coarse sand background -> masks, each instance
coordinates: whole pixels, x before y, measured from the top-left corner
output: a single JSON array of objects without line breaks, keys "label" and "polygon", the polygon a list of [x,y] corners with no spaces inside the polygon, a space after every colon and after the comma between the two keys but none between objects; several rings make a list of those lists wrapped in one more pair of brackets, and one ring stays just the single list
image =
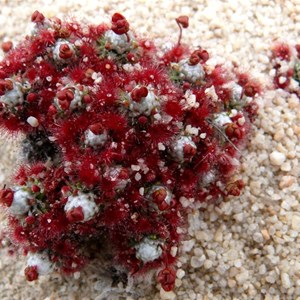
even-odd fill
[{"label": "coarse sand background", "polygon": [[[184,30],[183,41],[194,46],[200,45],[208,50],[212,56],[219,56],[221,61],[231,61],[237,63],[243,71],[249,71],[262,82],[266,90],[265,94],[257,99],[260,106],[259,115],[248,147],[243,153],[241,173],[246,185],[242,195],[215,207],[195,204],[190,208],[189,223],[185,240],[180,244],[176,287],[174,291],[167,293],[159,289],[149,275],[138,283],[129,281],[128,286],[111,286],[111,274],[106,267],[106,262],[98,261],[70,277],[62,277],[58,274],[41,277],[38,282],[29,283],[25,281],[23,274],[25,258],[8,257],[6,248],[0,249],[0,300],[25,299],[74,299],[78,300],[101,299],[176,299],[180,300],[223,299],[300,299],[300,191],[299,187],[300,153],[299,139],[300,131],[300,114],[299,99],[281,90],[267,90],[271,87],[269,54],[273,41],[279,39],[293,44],[299,42],[300,24],[300,1],[271,0],[183,1],[156,0],[146,1],[46,0],[0,0],[0,42],[7,40],[20,41],[26,32],[32,12],[37,9],[47,16],[74,17],[96,23],[107,22],[115,11],[124,14],[138,34],[151,38],[156,38],[158,46],[168,41],[177,42],[178,28],[174,20],[178,15],[189,15],[190,27]],[[0,184],[8,183],[18,164],[18,140],[2,136],[0,143]],[[284,154],[284,160],[277,160],[274,150]]]}]

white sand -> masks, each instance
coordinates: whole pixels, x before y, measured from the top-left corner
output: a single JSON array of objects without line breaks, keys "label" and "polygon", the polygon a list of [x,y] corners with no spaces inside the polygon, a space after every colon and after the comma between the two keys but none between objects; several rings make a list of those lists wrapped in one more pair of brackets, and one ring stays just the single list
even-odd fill
[{"label": "white sand", "polygon": [[[300,113],[299,100],[282,91],[268,91],[258,101],[261,106],[248,150],[244,151],[242,172],[246,187],[242,196],[223,203],[218,207],[210,206],[200,211],[196,206],[190,211],[188,233],[180,248],[179,270],[174,292],[166,293],[147,283],[110,290],[109,274],[100,261],[69,278],[63,278],[56,274],[41,278],[38,282],[27,283],[23,276],[24,258],[7,257],[5,248],[0,251],[0,299],[76,299],[80,300],[99,299],[192,299],[300,299],[300,199],[299,195],[300,153],[299,139],[300,131]],[[270,87],[269,71],[271,66],[268,58],[272,41],[278,39],[295,44],[300,32],[300,1],[265,0],[195,1],[143,1],[49,0],[26,1],[14,0],[0,0],[0,41],[8,39],[20,40],[29,24],[31,14],[36,8],[47,16],[64,15],[77,16],[92,22],[108,21],[111,14],[117,11],[125,15],[137,32],[146,36],[159,38],[160,43],[170,39],[175,42],[177,38],[177,26],[173,19],[183,14],[190,16],[190,28],[184,31],[183,41],[206,47],[210,53],[238,63],[242,70],[250,70],[254,76],[261,79],[266,88]],[[0,183],[9,182],[9,176],[14,170],[17,153],[12,142],[5,137],[0,141]]]}]

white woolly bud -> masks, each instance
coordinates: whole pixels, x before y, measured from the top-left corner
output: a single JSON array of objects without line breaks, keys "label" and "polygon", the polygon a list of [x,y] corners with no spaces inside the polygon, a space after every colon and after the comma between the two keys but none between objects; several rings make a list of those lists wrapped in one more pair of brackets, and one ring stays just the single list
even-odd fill
[{"label": "white woolly bud", "polygon": [[223,85],[223,87],[231,90],[231,97],[234,102],[237,102],[241,100],[243,93],[243,87],[233,81],[231,81]]},{"label": "white woolly bud", "polygon": [[155,108],[159,107],[160,103],[153,92],[153,90],[152,92],[148,86],[148,94],[146,97],[142,98],[140,102],[132,101],[134,100],[130,99],[129,109],[132,116],[137,116],[142,114],[148,116],[150,116],[152,112]]},{"label": "white woolly bud", "polygon": [[227,124],[232,123],[231,119],[230,118],[226,112],[222,112],[222,113],[215,115],[214,123],[220,127],[221,127]]},{"label": "white woolly bud", "polygon": [[74,208],[81,207],[84,215],[84,220],[83,218],[82,222],[87,221],[93,218],[95,214],[99,211],[99,207],[97,205],[94,201],[95,196],[92,193],[86,194],[80,192],[78,195],[74,196],[73,195],[69,196],[66,204],[65,205],[64,209],[66,213],[74,209]]},{"label": "white woolly bud", "polygon": [[9,212],[13,215],[22,215],[28,212],[30,208],[28,201],[30,199],[30,195],[28,191],[25,190],[21,187],[16,187],[12,189],[14,190],[13,200],[11,205],[9,208]]},{"label": "white woolly bud", "polygon": [[194,83],[199,80],[203,80],[205,76],[205,73],[202,66],[200,64],[192,65],[189,64],[189,60],[187,59],[183,60],[182,59],[179,63],[179,68],[180,74],[182,77],[184,79],[192,83]]},{"label": "white woolly bud", "polygon": [[136,257],[141,260],[145,263],[153,261],[157,259],[161,256],[162,252],[162,250],[161,245],[162,245],[161,241],[157,240],[153,240],[146,237],[139,244],[135,246],[136,250]]},{"label": "white woolly bud", "polygon": [[0,101],[10,107],[13,107],[24,102],[24,95],[22,90],[22,86],[21,84],[17,82],[13,82],[13,89],[6,92],[4,95],[0,97]]},{"label": "white woolly bud", "polygon": [[[78,87],[71,85],[66,85],[65,89],[71,88],[73,93],[74,93],[74,97],[70,102],[69,107],[68,109],[72,111],[77,108],[78,108],[82,107],[83,103],[82,101],[83,93],[82,91],[78,89]],[[58,100],[57,96],[54,100],[55,105],[60,109],[62,109],[62,108],[59,102],[59,98]]]},{"label": "white woolly bud", "polygon": [[192,140],[190,136],[181,136],[175,140],[171,146],[171,154],[175,160],[179,161],[180,162],[184,161],[185,157],[184,148],[188,145],[195,149],[197,149],[197,147],[195,143]]},{"label": "white woolly bud", "polygon": [[232,97],[234,101],[238,101],[241,100],[243,92],[243,87],[235,83],[234,83],[232,87]]},{"label": "white woolly bud", "polygon": [[75,89],[74,92],[74,97],[72,101],[70,103],[70,109],[73,110],[76,108],[81,107],[82,105],[82,92],[77,89]]},{"label": "white woolly bud", "polygon": [[73,54],[75,54],[75,49],[73,45],[73,44],[66,40],[62,39],[58,39],[55,44],[53,48],[53,59],[57,62],[62,62],[66,61],[66,60],[60,57],[60,47],[65,44],[68,45]]},{"label": "white woolly bud", "polygon": [[94,148],[101,147],[103,147],[107,141],[108,138],[107,131],[105,131],[101,134],[95,134],[89,129],[85,131],[85,139],[84,143],[88,146],[90,146]]},{"label": "white woolly bud", "polygon": [[124,169],[124,168],[120,166],[116,166],[109,169],[105,172],[104,177],[105,177],[111,181],[115,182],[115,189],[117,190],[121,190],[125,189],[126,185],[130,182],[130,179],[125,177],[126,178],[120,178],[121,173]]},{"label": "white woolly bud", "polygon": [[205,174],[202,179],[201,183],[203,186],[207,186],[213,182],[216,178],[216,176],[214,172],[212,171],[210,171],[206,173]]},{"label": "white woolly bud", "polygon": [[112,31],[113,30],[108,30],[105,34],[105,38],[110,47],[111,50],[115,50],[118,54],[122,54],[123,53],[130,50],[132,46],[133,37],[131,33],[127,33],[129,36],[129,42],[126,34],[123,34],[119,35]]},{"label": "white woolly bud", "polygon": [[44,254],[36,253],[32,254],[29,254],[27,262],[27,266],[30,267],[37,267],[37,271],[39,275],[46,275],[53,271],[53,263],[49,260],[48,255]]}]

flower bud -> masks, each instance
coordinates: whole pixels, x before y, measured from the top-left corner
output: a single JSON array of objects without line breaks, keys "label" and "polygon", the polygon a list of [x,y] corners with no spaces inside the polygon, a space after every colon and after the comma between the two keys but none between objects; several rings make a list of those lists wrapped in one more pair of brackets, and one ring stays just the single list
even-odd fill
[{"label": "flower bud", "polygon": [[84,95],[83,98],[82,97],[84,103],[87,104],[91,103],[92,101],[92,97],[89,95]]},{"label": "flower bud", "polygon": [[31,189],[33,193],[39,193],[40,191],[40,187],[39,186],[34,184],[34,185],[31,186]]},{"label": "flower bud", "polygon": [[7,91],[9,91],[13,89],[13,82],[10,80],[6,79],[4,80],[0,79],[0,96],[4,95]]},{"label": "flower bud", "polygon": [[175,269],[168,267],[164,268],[166,269],[161,270],[158,274],[157,279],[160,284],[161,284],[163,289],[168,292],[169,291],[170,291],[174,288],[176,277],[176,273]]},{"label": "flower bud", "polygon": [[130,53],[127,54],[127,59],[128,61],[133,63],[136,62],[136,59],[134,54],[130,52]]},{"label": "flower bud", "polygon": [[165,200],[167,196],[167,192],[165,188],[161,187],[157,189],[152,193],[153,200],[159,203],[164,201]]},{"label": "flower bud", "polygon": [[69,59],[75,56],[75,47],[72,43],[65,39],[58,39],[55,44],[53,48],[53,58],[55,62],[60,63],[67,63]]},{"label": "flower bud", "polygon": [[37,266],[27,266],[24,271],[26,279],[29,281],[33,281],[38,279],[38,275],[39,275],[37,270]]},{"label": "flower bud", "polygon": [[119,172],[118,179],[125,180],[123,179],[128,179],[129,177],[129,173],[128,169],[124,168],[120,168]]},{"label": "flower bud", "polygon": [[31,20],[32,22],[37,23],[42,23],[45,19],[44,15],[38,11],[36,10],[32,15]]},{"label": "flower bud", "polygon": [[155,203],[154,207],[157,206],[160,211],[163,211],[169,208],[171,208],[170,207],[172,200],[172,195],[171,191],[167,188],[163,186],[160,186],[154,185],[151,189],[149,193],[150,195],[150,199]]},{"label": "flower bud", "polygon": [[60,100],[65,100],[72,101],[74,99],[74,95],[73,91],[72,91],[69,89],[62,89],[64,90],[60,90],[57,94],[57,98]]},{"label": "flower bud", "polygon": [[58,100],[58,103],[61,109],[64,110],[68,110],[68,109],[70,105],[69,101],[65,100]]},{"label": "flower bud", "polygon": [[68,186],[63,186],[61,189],[61,194],[62,192],[63,196],[69,196],[69,194],[71,190],[72,189]]},{"label": "flower bud", "polygon": [[190,136],[181,136],[172,143],[170,150],[172,155],[176,161],[181,162],[188,160],[191,160],[196,153],[197,151],[197,147],[195,143],[193,141]]},{"label": "flower bud", "polygon": [[300,59],[300,44],[296,44],[298,45],[295,45],[295,48],[297,52],[297,58]]},{"label": "flower bud", "polygon": [[189,60],[190,65],[195,65],[199,63],[200,61],[200,57],[197,55],[193,53],[190,57]]},{"label": "flower bud", "polygon": [[46,275],[53,271],[54,266],[52,261],[49,260],[49,256],[45,253],[29,253],[28,257],[27,266],[24,271],[26,278],[28,281],[32,281],[38,279],[39,275]]},{"label": "flower bud", "polygon": [[239,196],[244,186],[244,184],[243,180],[239,179],[239,180],[234,181],[236,182],[231,183],[226,186],[226,191],[228,195],[237,196]]},{"label": "flower bud", "polygon": [[38,97],[37,94],[33,93],[28,93],[27,98],[26,97],[27,102],[31,103],[36,101]]},{"label": "flower bud", "polygon": [[148,94],[148,90],[147,88],[143,86],[144,87],[136,88],[131,92],[131,96],[132,100],[136,102],[140,102],[142,99],[143,98],[147,96]]},{"label": "flower bud", "polygon": [[248,97],[253,97],[259,92],[259,88],[256,84],[252,82],[248,82],[244,87],[244,94]]},{"label": "flower bud", "polygon": [[185,158],[192,157],[196,154],[197,150],[193,145],[189,144],[185,144],[183,150]]},{"label": "flower bud", "polygon": [[96,135],[102,134],[103,132],[103,127],[101,123],[97,123],[93,124],[89,126],[89,130],[90,130]]},{"label": "flower bud", "polygon": [[69,46],[68,44],[62,44],[61,46],[60,44],[59,51],[59,57],[62,59],[66,59],[64,60],[71,58],[73,55],[73,51]]},{"label": "flower bud", "polygon": [[138,119],[138,121],[140,125],[144,125],[147,124],[148,120],[149,119],[145,116],[140,116]]},{"label": "flower bud", "polygon": [[13,45],[14,44],[10,41],[5,41],[7,42],[3,42],[1,46],[3,51],[6,53],[10,51],[12,49]]},{"label": "flower bud", "polygon": [[184,28],[188,28],[189,24],[189,20],[188,16],[178,16],[180,17],[176,18],[176,22],[182,26]]},{"label": "flower bud", "polygon": [[54,105],[50,105],[48,111],[49,114],[51,115],[55,115],[57,112],[57,110],[55,106]]},{"label": "flower bud", "polygon": [[235,138],[240,139],[244,136],[244,132],[243,128],[239,127],[237,124],[233,123],[229,123],[226,127],[225,131],[226,135],[230,138]]},{"label": "flower bud", "polygon": [[32,216],[28,216],[25,218],[25,222],[30,225],[32,225],[35,221],[35,220],[34,216],[30,215]]},{"label": "flower bud", "polygon": [[113,32],[119,35],[127,33],[129,30],[129,24],[124,16],[118,13],[115,13],[112,17],[112,26],[111,28]]},{"label": "flower bud", "polygon": [[209,59],[209,55],[207,51],[205,50],[198,49],[193,52],[192,53],[189,60],[190,65],[195,65],[199,63],[200,62],[204,63],[205,62]]},{"label": "flower bud", "polygon": [[12,205],[13,200],[13,196],[14,194],[12,190],[10,189],[5,189],[0,191],[0,203],[1,203],[6,206],[9,207]]},{"label": "flower bud", "polygon": [[66,216],[70,223],[80,222],[84,220],[84,215],[83,210],[81,206],[77,207],[76,207],[71,210],[69,210],[66,214]]}]

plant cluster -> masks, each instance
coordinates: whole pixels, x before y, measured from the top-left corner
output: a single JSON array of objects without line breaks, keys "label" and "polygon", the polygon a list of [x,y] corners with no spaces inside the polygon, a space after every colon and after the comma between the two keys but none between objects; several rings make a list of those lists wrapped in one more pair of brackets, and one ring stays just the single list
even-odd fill
[{"label": "plant cluster", "polygon": [[273,81],[275,88],[279,89],[283,89],[295,95],[300,99],[300,45],[298,44],[292,46],[282,42],[278,42],[273,45],[272,51],[272,64],[273,68],[271,72],[273,76]]},{"label": "plant cluster", "polygon": [[32,14],[33,30],[15,49],[10,43],[2,46],[8,52],[0,65],[0,127],[12,134],[21,133],[25,135],[23,143],[24,164],[20,167],[11,186],[1,189],[0,200],[7,213],[9,238],[28,258],[25,274],[29,281],[55,270],[68,274],[78,271],[98,252],[108,249],[115,264],[132,275],[141,274],[151,269],[157,270],[157,280],[166,291],[173,289],[176,276],[175,264],[182,228],[185,224],[186,203],[194,201],[217,202],[230,195],[238,196],[244,184],[236,175],[241,150],[245,143],[258,107],[253,100],[260,91],[260,86],[256,80],[227,67],[213,63],[207,51],[200,47],[193,51],[181,43],[182,29],[188,27],[188,19],[185,15],[175,19],[181,32],[177,44],[164,50],[157,49],[151,40],[137,37],[125,17],[118,13],[112,15],[111,24],[90,25],[63,21],[57,18],[48,19],[37,11]]}]

